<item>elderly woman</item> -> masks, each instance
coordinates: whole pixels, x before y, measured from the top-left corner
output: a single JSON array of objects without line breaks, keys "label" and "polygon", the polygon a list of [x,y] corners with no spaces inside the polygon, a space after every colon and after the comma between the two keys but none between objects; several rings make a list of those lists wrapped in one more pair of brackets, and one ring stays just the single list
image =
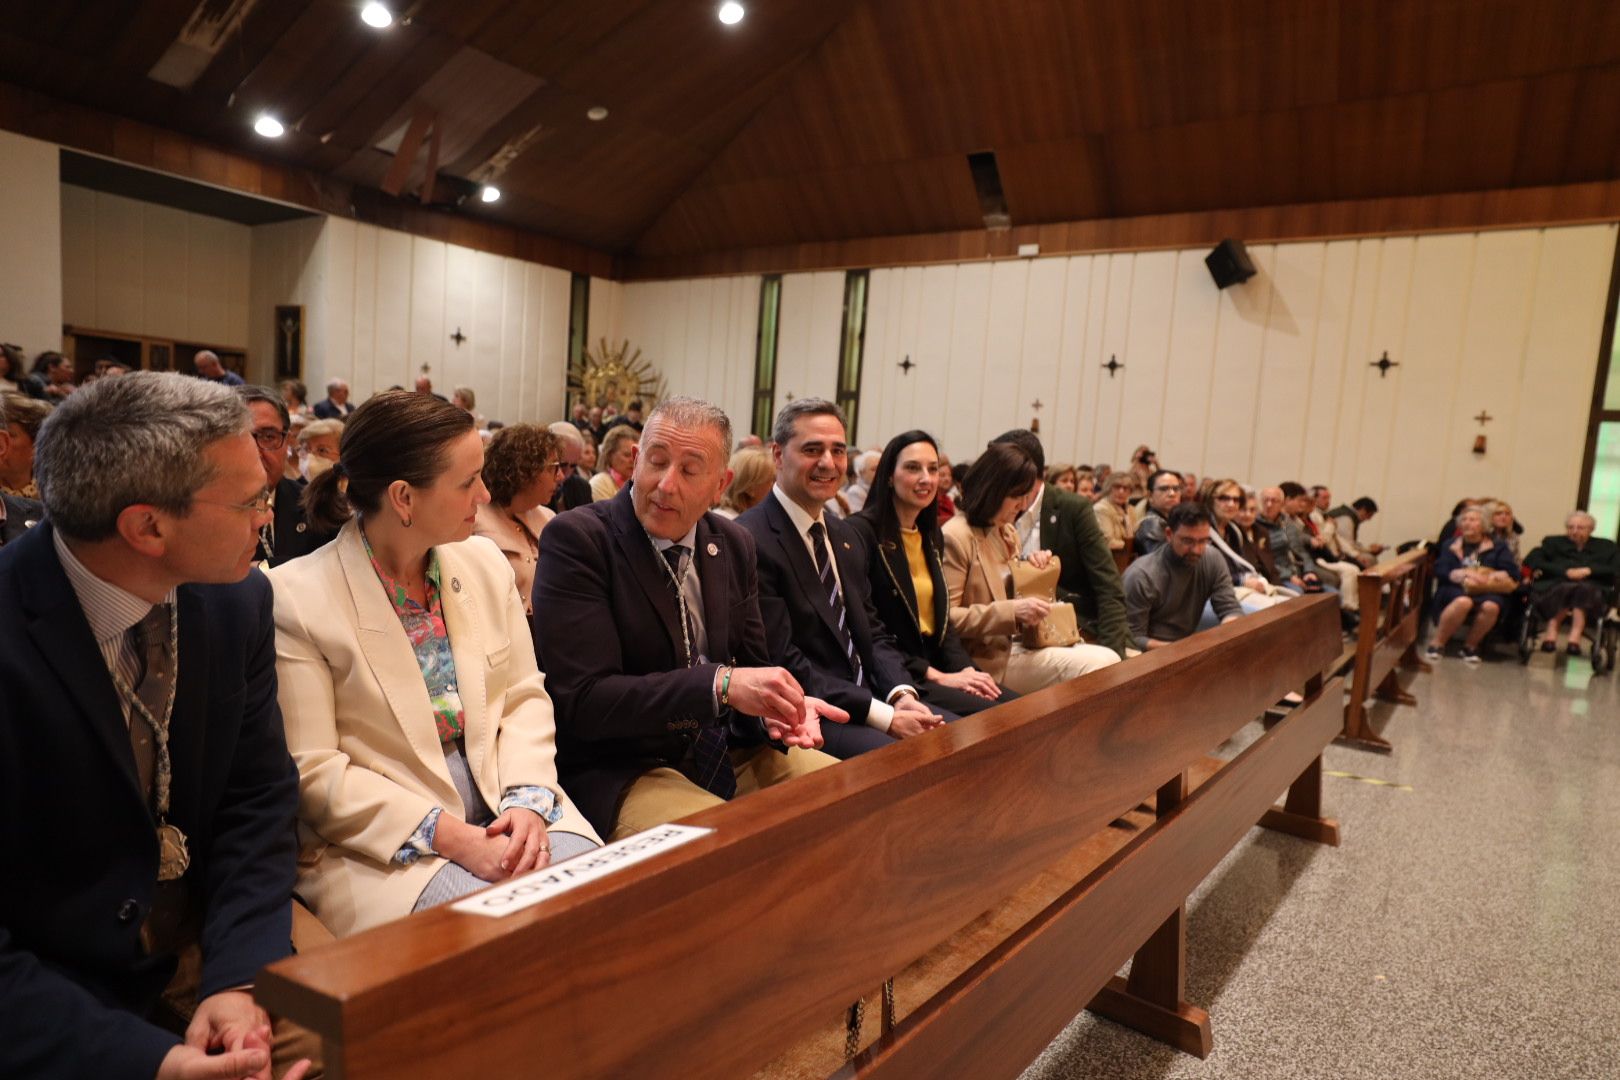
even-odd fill
[{"label": "elderly woman", "polygon": [[558,438],[546,429],[525,423],[497,430],[487,444],[482,476],[491,500],[479,508],[473,535],[487,537],[499,547],[513,567],[516,587],[526,615],[533,615],[532,594],[541,530],[555,515],[548,507],[566,467],[561,464]]},{"label": "elderly woman", "polygon": [[1135,509],[1129,504],[1135,485],[1135,474],[1130,471],[1110,472],[1103,485],[1101,495],[1094,504],[1096,518],[1110,549],[1117,551],[1124,549],[1140,521]]},{"label": "elderly woman", "polygon": [[1457,516],[1454,538],[1440,551],[1435,570],[1436,588],[1433,611],[1436,615],[1436,630],[1425,655],[1430,662],[1442,659],[1444,646],[1473,613],[1473,624],[1466,637],[1461,657],[1468,663],[1479,663],[1478,646],[1501,616],[1505,596],[1517,588],[1521,570],[1507,548],[1488,537],[1484,513],[1476,507],[1467,507]]},{"label": "elderly woman", "polygon": [[892,634],[921,699],[929,705],[963,715],[974,714],[1012,696],[974,666],[949,620],[947,588],[943,575],[942,536],[937,517],[939,458],[937,445],[929,434],[915,429],[892,438],[880,456],[865,506],[848,520],[865,543],[870,594],[883,626]]},{"label": "elderly woman", "polygon": [[1584,511],[1576,510],[1566,517],[1564,536],[1548,536],[1525,558],[1525,565],[1537,573],[1531,587],[1531,604],[1547,624],[1540,646],[1543,652],[1555,652],[1561,623],[1567,616],[1570,621],[1566,650],[1570,656],[1579,656],[1586,626],[1603,618],[1606,591],[1620,581],[1620,550],[1613,541],[1592,537],[1596,519]]},{"label": "elderly woman", "polygon": [[35,445],[41,426],[54,407],[47,403],[17,394],[6,394],[4,412],[7,422],[0,436],[0,492],[17,497],[38,500],[40,495],[34,476]]},{"label": "elderly woman", "polygon": [[1094,502],[1098,494],[1097,483],[1094,471],[1088,466],[1080,466],[1077,470],[1076,493],[1088,501]]},{"label": "elderly woman", "polygon": [[770,491],[775,479],[775,467],[770,453],[761,447],[746,447],[733,452],[728,465],[732,475],[715,513],[732,520],[759,503]]},{"label": "elderly woman", "polygon": [[[992,443],[973,464],[959,512],[943,529],[944,552],[943,573],[949,599],[949,622],[960,637],[975,667],[1014,693],[1029,693],[1118,662],[1118,655],[1106,647],[1088,644],[1028,650],[1017,639],[1021,628],[1038,626],[1050,612],[1050,602],[1036,597],[1014,598],[1010,573],[1021,548],[1013,521],[1032,504],[1040,472],[1025,451],[1010,443]],[[1050,551],[1036,551],[1028,560],[1038,570],[1050,563]]]},{"label": "elderly woman", "polygon": [[597,472],[591,480],[591,490],[594,501],[603,501],[613,498],[629,479],[637,450],[639,433],[627,424],[620,424],[607,431],[602,440],[597,458]]},{"label": "elderly woman", "polygon": [[300,774],[298,893],[336,936],[347,936],[590,848],[600,841],[560,787],[554,765],[554,719],[510,566],[493,543],[471,536],[478,507],[490,500],[482,479],[484,447],[469,414],[427,394],[390,391],[371,398],[350,417],[341,439],[339,464],[312,482],[305,501],[312,521],[342,527],[334,542],[269,572],[274,591],[279,698],[288,744]]},{"label": "elderly woman", "polygon": [[339,459],[339,447],[344,422],[337,420],[310,420],[300,428],[297,435],[298,473],[305,482],[313,480],[336,464]]}]

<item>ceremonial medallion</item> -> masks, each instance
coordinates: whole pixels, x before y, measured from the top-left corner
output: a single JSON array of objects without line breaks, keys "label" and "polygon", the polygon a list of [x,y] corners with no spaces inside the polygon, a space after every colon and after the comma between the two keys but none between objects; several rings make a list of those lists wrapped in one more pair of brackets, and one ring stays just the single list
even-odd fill
[{"label": "ceremonial medallion", "polygon": [[158,875],[158,881],[163,882],[178,880],[185,872],[189,866],[189,855],[185,836],[181,830],[172,824],[164,823],[158,827],[157,833],[160,846],[160,861]]}]

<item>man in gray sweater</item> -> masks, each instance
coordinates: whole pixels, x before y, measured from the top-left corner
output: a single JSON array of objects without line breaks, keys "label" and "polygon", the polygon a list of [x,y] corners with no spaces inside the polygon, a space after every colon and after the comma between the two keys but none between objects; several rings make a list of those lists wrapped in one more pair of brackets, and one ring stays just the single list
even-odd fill
[{"label": "man in gray sweater", "polygon": [[1128,622],[1137,648],[1148,650],[1165,646],[1196,632],[1207,601],[1223,624],[1242,615],[1224,559],[1209,547],[1212,523],[1208,510],[1200,503],[1183,503],[1170,510],[1165,527],[1167,542],[1147,556],[1134,560],[1123,575]]}]

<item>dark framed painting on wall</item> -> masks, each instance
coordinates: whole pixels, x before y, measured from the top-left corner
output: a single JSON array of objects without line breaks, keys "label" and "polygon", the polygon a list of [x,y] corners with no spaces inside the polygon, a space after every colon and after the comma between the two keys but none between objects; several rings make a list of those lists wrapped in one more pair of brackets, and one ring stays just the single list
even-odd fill
[{"label": "dark framed painting on wall", "polygon": [[301,379],[303,366],[303,305],[276,305],[275,310],[275,372],[277,380],[286,379]]}]

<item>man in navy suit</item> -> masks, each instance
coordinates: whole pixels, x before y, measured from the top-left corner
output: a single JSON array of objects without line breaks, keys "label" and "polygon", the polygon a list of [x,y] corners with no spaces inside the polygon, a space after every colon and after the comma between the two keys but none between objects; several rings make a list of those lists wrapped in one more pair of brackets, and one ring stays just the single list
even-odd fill
[{"label": "man in navy suit", "polygon": [[317,419],[334,419],[345,420],[354,411],[355,406],[349,402],[350,388],[343,379],[332,379],[326,384],[327,398],[313,405],[312,410]]},{"label": "man in navy suit", "polygon": [[771,663],[759,607],[752,541],[746,531],[710,511],[730,481],[731,428],[724,412],[702,401],[679,397],[660,402],[646,422],[629,482],[614,498],[565,512],[546,525],[533,594],[534,645],[556,710],[558,778],[585,816],[604,838],[622,837],[835,763],[815,748],[846,714],[805,693],[791,674]]},{"label": "man in navy suit", "polygon": [[0,1076],[269,1077],[271,1028],[250,994],[258,970],[290,953],[297,775],[286,748],[277,701],[271,587],[248,569],[267,510],[264,476],[242,401],[228,387],[174,374],[136,373],[84,387],[59,406],[42,430],[36,467],[49,519],[0,551],[0,816],[10,824],[7,885],[0,893]]},{"label": "man in navy suit", "polygon": [[761,605],[771,653],[809,692],[850,713],[850,724],[826,731],[826,752],[843,759],[931,729],[956,715],[935,711],[920,701],[902,657],[871,603],[864,548],[849,525],[822,512],[824,504],[835,495],[847,469],[846,425],[841,409],[823,399],[801,398],[782,408],[773,427],[773,454],[778,474],[774,489],[762,502],[739,517],[738,523],[753,535],[758,552]]}]

